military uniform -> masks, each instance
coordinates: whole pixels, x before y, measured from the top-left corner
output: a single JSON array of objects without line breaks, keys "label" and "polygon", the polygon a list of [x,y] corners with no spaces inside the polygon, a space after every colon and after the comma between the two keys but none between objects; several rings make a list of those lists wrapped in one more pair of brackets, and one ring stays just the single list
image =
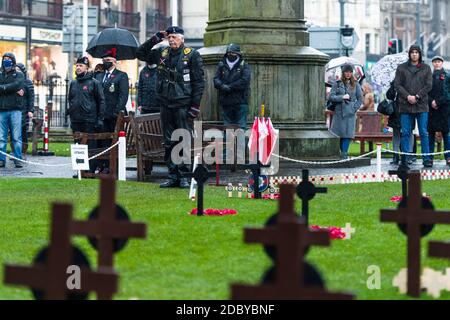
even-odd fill
[{"label": "military uniform", "polygon": [[[156,34],[138,49],[137,56],[140,60],[144,60],[150,64],[157,64],[156,99],[161,108],[161,121],[163,132],[165,151],[165,161],[169,170],[169,178],[168,185],[174,186],[182,182],[181,173],[189,171],[188,167],[184,164],[176,165],[171,158],[171,153],[173,148],[178,142],[171,141],[172,132],[177,129],[185,129],[191,131],[192,129],[188,118],[194,119],[198,116],[200,103],[204,89],[204,78],[203,63],[200,54],[195,50],[189,47],[182,46],[176,50],[169,47],[161,49],[156,49],[152,50],[153,46],[162,41],[162,35]],[[177,27],[171,27],[165,32],[169,33],[182,33],[182,29]]]},{"label": "military uniform", "polygon": [[[126,106],[129,94],[129,82],[127,73],[121,71],[116,68],[111,72],[106,70],[106,71],[96,74],[95,78],[102,84],[103,91],[106,106],[103,127],[97,132],[114,132],[116,127],[117,117],[120,112],[127,114]],[[108,174],[109,172],[109,160],[99,160],[99,166],[103,173]],[[102,140],[98,142],[99,147],[106,148],[111,147],[112,141],[110,140]]]},{"label": "military uniform", "polygon": [[127,114],[126,106],[129,94],[129,82],[127,73],[121,71],[116,68],[108,76],[106,72],[102,72],[95,75],[95,79],[101,83],[102,85],[106,105],[104,125],[104,132],[114,132],[115,126],[119,112],[122,111]]}]

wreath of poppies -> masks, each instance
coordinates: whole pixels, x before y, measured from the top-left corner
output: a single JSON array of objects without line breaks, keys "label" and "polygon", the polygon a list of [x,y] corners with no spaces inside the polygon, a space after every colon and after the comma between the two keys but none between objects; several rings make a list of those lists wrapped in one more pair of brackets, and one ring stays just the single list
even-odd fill
[{"label": "wreath of poppies", "polygon": [[342,231],[342,228],[336,227],[322,227],[315,225],[314,225],[310,227],[310,230],[315,231],[328,231],[329,233],[330,239],[345,239],[346,235],[345,232]]},{"label": "wreath of poppies", "polygon": [[[219,216],[232,215],[236,215],[237,213],[237,211],[232,209],[215,209],[209,208],[203,210],[203,214],[209,216]],[[198,214],[198,210],[199,209],[195,208],[191,210],[190,215],[196,215]]]}]

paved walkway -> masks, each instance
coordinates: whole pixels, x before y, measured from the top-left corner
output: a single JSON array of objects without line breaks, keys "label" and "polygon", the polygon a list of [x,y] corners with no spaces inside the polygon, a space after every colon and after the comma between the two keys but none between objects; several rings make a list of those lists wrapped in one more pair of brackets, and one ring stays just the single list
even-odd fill
[{"label": "paved walkway", "polygon": [[[67,157],[55,157],[29,156],[26,161],[47,165],[56,165],[69,164],[65,166],[52,167],[30,164],[25,164],[24,168],[16,169],[12,161],[7,160],[6,168],[0,168],[0,177],[42,178],[71,178],[75,172],[71,169],[71,160]],[[310,175],[325,175],[347,173],[367,173],[376,172],[376,159],[371,159],[371,164],[368,166],[363,166],[355,168],[315,168],[310,170]],[[228,170],[220,170],[220,183],[234,183],[245,182],[250,175],[250,172],[240,171],[233,173]],[[301,167],[293,163],[282,162],[277,176],[292,176],[301,175]],[[167,173],[167,169],[163,166],[155,166],[150,182],[158,183],[162,181]],[[445,164],[444,160],[436,160],[432,170],[450,170],[450,167]],[[382,159],[382,171],[386,172],[397,168],[397,166],[389,165],[390,159]],[[134,181],[137,179],[136,171],[129,170],[127,173],[127,180]],[[424,170],[420,158],[416,163],[410,167],[414,170]],[[136,159],[127,159],[127,167],[136,168]],[[211,178],[211,182],[216,179]]]}]

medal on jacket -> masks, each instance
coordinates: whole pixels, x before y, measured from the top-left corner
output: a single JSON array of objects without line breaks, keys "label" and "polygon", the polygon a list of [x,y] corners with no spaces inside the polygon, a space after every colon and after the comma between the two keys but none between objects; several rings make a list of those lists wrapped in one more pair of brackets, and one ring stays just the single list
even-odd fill
[{"label": "medal on jacket", "polygon": [[111,84],[110,89],[109,87],[109,91],[112,93],[115,92],[115,88],[114,84]]}]

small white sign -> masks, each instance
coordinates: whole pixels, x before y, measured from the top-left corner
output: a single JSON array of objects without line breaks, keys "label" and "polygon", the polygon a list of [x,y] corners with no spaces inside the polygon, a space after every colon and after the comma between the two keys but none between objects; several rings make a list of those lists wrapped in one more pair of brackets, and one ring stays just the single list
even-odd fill
[{"label": "small white sign", "polygon": [[88,170],[90,169],[89,165],[88,154],[88,146],[86,145],[81,145],[77,144],[75,145],[71,145],[72,169],[77,171],[82,170]]}]

